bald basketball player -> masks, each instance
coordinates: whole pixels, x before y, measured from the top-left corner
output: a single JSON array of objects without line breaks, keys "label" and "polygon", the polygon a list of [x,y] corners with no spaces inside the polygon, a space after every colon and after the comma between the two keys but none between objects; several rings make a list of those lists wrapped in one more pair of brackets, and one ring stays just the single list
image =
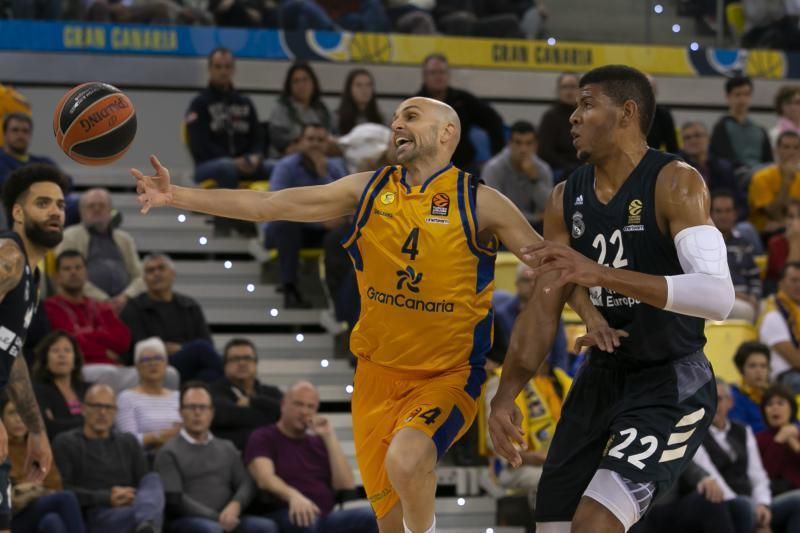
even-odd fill
[{"label": "bald basketball player", "polygon": [[[392,117],[392,145],[399,165],[347,176],[328,185],[293,188],[272,192],[191,189],[171,185],[168,170],[153,156],[154,175],[147,176],[133,169],[143,214],[155,207],[167,206],[253,221],[287,220],[301,222],[319,222],[343,216],[354,216],[350,235],[343,241],[356,270],[361,301],[361,316],[351,335],[351,351],[359,358],[352,402],[354,442],[363,483],[382,533],[435,532],[436,462],[472,423],[485,377],[484,357],[491,345],[493,316],[491,308],[495,254],[500,240],[517,255],[523,246],[542,240],[510,200],[452,165],[451,159],[461,134],[458,116],[449,105],[420,96],[402,102]],[[586,319],[590,333],[582,342],[611,352],[619,343],[620,332],[611,329],[591,305],[586,290],[579,290],[571,298],[572,305]]]}]

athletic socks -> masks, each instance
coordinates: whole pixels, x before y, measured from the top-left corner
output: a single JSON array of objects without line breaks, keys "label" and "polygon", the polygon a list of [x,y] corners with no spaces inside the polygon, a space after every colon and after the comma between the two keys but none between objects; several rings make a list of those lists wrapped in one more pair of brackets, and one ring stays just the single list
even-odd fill
[{"label": "athletic socks", "polygon": [[[433,520],[433,521],[430,527],[423,532],[421,533],[435,533],[436,529],[436,520],[434,515]],[[403,524],[405,533],[413,533],[408,527],[405,522],[405,520],[403,520]]]}]

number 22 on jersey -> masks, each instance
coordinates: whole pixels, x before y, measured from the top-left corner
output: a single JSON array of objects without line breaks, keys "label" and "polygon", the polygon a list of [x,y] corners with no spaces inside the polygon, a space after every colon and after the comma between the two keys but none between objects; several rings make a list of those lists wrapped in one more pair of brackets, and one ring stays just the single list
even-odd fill
[{"label": "number 22 on jersey", "polygon": [[[610,266],[614,268],[623,268],[628,265],[628,261],[624,257],[624,246],[621,229],[616,229],[607,242],[605,235],[601,233],[597,234],[593,241],[592,245],[595,249],[599,249],[599,255],[597,262],[605,266]],[[610,265],[606,262],[606,258],[609,245],[616,246],[614,258]]]}]

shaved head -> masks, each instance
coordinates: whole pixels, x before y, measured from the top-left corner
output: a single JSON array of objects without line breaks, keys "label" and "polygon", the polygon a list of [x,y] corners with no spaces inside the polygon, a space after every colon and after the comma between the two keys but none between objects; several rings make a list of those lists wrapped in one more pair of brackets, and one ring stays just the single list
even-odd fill
[{"label": "shaved head", "polygon": [[101,399],[113,403],[115,396],[113,388],[106,384],[93,384],[86,392],[84,398],[84,402],[93,402]]},{"label": "shaved head", "polygon": [[459,142],[461,134],[461,126],[459,117],[452,107],[441,101],[424,97],[413,97],[402,102],[394,113],[392,121],[392,146],[396,151],[397,160],[403,165],[416,164],[426,161],[450,160]]}]

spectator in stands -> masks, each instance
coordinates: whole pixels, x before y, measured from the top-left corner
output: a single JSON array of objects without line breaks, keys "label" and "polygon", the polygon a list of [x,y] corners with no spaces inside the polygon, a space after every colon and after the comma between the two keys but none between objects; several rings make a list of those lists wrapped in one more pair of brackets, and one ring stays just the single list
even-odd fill
[{"label": "spectator in stands", "polygon": [[255,346],[250,340],[243,338],[233,338],[225,346],[223,355],[224,377],[213,384],[210,389],[213,398],[215,411],[212,428],[216,436],[232,441],[238,449],[243,450],[251,432],[261,425],[276,423],[280,416],[280,405],[283,395],[277,387],[261,383],[257,378],[258,360]]},{"label": "spectator in stands", "polygon": [[[491,456],[489,469],[495,483],[504,489],[527,489],[529,509],[534,509],[537,490],[548,448],[561,414],[563,403],[572,381],[563,369],[551,366],[549,360],[542,363],[535,375],[527,384],[516,400],[522,414],[521,427],[528,450],[521,452],[522,467],[512,468],[506,460],[498,456]],[[488,415],[492,401],[498,390],[500,379],[500,367],[489,373],[483,400],[484,412]],[[486,444],[489,452],[494,453],[492,440],[488,434],[488,425],[482,429],[486,435]]]},{"label": "spectator in stands", "polygon": [[185,120],[188,145],[195,165],[194,181],[199,184],[211,185],[223,188],[237,188],[242,180],[268,180],[268,173],[263,161],[264,151],[264,139],[257,112],[252,100],[234,87],[235,61],[232,52],[225,48],[216,48],[208,55],[208,86],[193,99],[186,114]]},{"label": "spectator in stands", "polygon": [[528,121],[517,121],[511,126],[508,146],[484,165],[480,176],[488,186],[493,187],[512,200],[531,225],[541,233],[544,212],[549,196],[553,189],[553,174],[548,164],[537,156],[538,140],[534,126]]},{"label": "spectator in stands", "polygon": [[[495,291],[492,301],[495,315],[494,346],[492,350],[500,353],[500,359],[504,356],[509,346],[513,325],[522,310],[530,299],[534,286],[533,279],[525,274],[527,267],[523,264],[518,264],[515,281],[516,295],[499,289]],[[560,368],[569,373],[572,366],[568,352],[567,341],[563,321],[559,326],[548,359],[552,366]]]},{"label": "spectator in stands", "polygon": [[439,53],[427,55],[423,62],[423,85],[416,96],[429,97],[447,103],[456,111],[460,120],[463,134],[453,156],[453,164],[463,170],[474,173],[476,169],[476,149],[471,142],[469,132],[471,128],[476,127],[482,128],[489,137],[491,155],[495,155],[503,149],[505,143],[502,118],[490,105],[467,91],[450,86],[450,75],[448,62],[445,56]]},{"label": "spectator in stands", "polygon": [[379,0],[289,0],[282,3],[281,10],[282,27],[287,30],[298,31],[314,30],[333,31],[347,30],[352,31],[375,32],[380,33],[389,31],[390,25],[385,11],[382,4]]},{"label": "spectator in stands", "polygon": [[[763,466],[754,434],[749,427],[730,420],[727,415],[732,405],[730,387],[718,378],[717,383],[717,409],[708,433],[694,458],[694,462],[711,475],[722,489],[724,500],[728,502],[729,508],[734,517],[734,522],[743,526],[742,531],[753,531],[757,528],[770,528],[769,524],[783,526],[772,521],[773,515],[771,508],[772,501],[769,479]],[[776,520],[779,513],[775,513]]]},{"label": "spectator in stands", "polygon": [[776,124],[769,132],[771,142],[775,147],[778,136],[784,131],[793,131],[800,134],[800,86],[796,85],[784,85],[777,92],[775,98],[775,111],[778,116]]},{"label": "spectator in stands", "polygon": [[772,236],[767,243],[768,257],[766,280],[770,282],[777,282],[786,262],[800,261],[800,199],[790,198],[786,204],[784,216],[784,225],[785,231]]},{"label": "spectator in stands", "polygon": [[646,515],[629,530],[630,533],[673,533],[677,531],[699,533],[753,533],[735,522],[729,507],[723,500],[722,489],[715,479],[693,461],[689,461],[686,467],[675,484],[657,497],[653,502]]},{"label": "spectator in stands", "polygon": [[170,531],[177,533],[220,533],[234,530],[240,533],[278,533],[278,527],[273,521],[265,518],[242,514],[254,497],[256,488],[241,460],[238,450],[228,441],[210,433],[209,429],[215,414],[208,386],[201,382],[188,382],[181,388],[180,409],[184,429],[163,446],[155,458],[154,470],[158,472],[164,485],[168,512],[177,519],[172,521]]},{"label": "spectator in stands", "polygon": [[712,195],[717,189],[723,189],[733,192],[738,209],[737,220],[746,219],[748,201],[746,190],[739,185],[730,162],[724,159],[717,157],[709,151],[709,137],[707,127],[700,121],[688,121],[681,126],[681,139],[684,147],[678,153],[686,162],[698,170],[703,177]]},{"label": "spectator in stands", "polygon": [[[4,85],[0,83],[0,120],[12,114],[21,113],[27,116],[31,116],[32,112],[30,103],[24,95],[8,85]],[[0,128],[0,148],[4,146],[4,134]]]},{"label": "spectator in stands", "polygon": [[210,330],[201,307],[192,297],[172,291],[176,274],[174,264],[168,255],[157,253],[146,256],[143,261],[144,277],[147,290],[135,298],[131,299],[121,313],[121,319],[130,329],[133,343],[152,337],[159,337],[166,345],[170,365],[178,371],[182,380],[200,379],[209,382],[216,380],[222,375],[222,362],[212,343]]},{"label": "spectator in stands", "polygon": [[386,5],[388,15],[395,31],[401,33],[407,33],[424,35],[437,33],[436,24],[432,15],[432,10],[435,6],[435,3],[430,1],[408,0],[387,0]]},{"label": "spectator in stands", "polygon": [[770,348],[762,343],[749,341],[741,344],[734,355],[734,362],[743,379],[740,385],[731,384],[731,389],[733,404],[729,414],[730,419],[750,427],[755,434],[765,429],[764,421],[761,409],[761,403],[764,392],[770,384]]},{"label": "spectator in stands", "polygon": [[800,198],[800,135],[792,131],[786,131],[779,135],[776,146],[777,162],[758,171],[753,175],[749,190],[750,220],[759,232],[769,234],[774,233],[783,227],[786,204],[790,198]]},{"label": "spectator in stands", "polygon": [[135,347],[135,364],[140,376],[139,385],[122,392],[119,396],[119,409],[117,414],[116,425],[119,431],[133,434],[137,441],[147,450],[153,451],[159,448],[169,439],[178,434],[181,428],[181,420],[179,412],[179,392],[167,389],[163,384],[167,365],[167,353],[165,344],[158,338],[150,338],[137,343]]},{"label": "spectator in stands", "polygon": [[357,125],[365,123],[385,124],[385,119],[378,106],[375,91],[375,83],[373,75],[366,69],[358,68],[350,71],[347,76],[341,98],[339,107],[336,112],[335,132],[339,135],[346,135]]},{"label": "spectator in stands", "polygon": [[47,474],[43,481],[32,482],[26,478],[24,466],[27,453],[27,439],[28,431],[14,405],[10,400],[4,390],[0,394],[0,413],[2,417],[2,423],[8,436],[8,458],[11,462],[11,469],[8,475],[10,481],[11,505],[13,512],[10,529],[15,532],[83,533],[84,527],[80,506],[76,497],[72,492],[63,490],[62,481],[58,468],[54,465]]},{"label": "spectator in stands", "polygon": [[759,269],[755,262],[753,246],[743,238],[735,228],[736,220],[736,207],[733,193],[719,188],[711,196],[711,205],[710,212],[712,220],[724,237],[727,250],[728,264],[736,293],[735,304],[728,317],[732,319],[740,319],[754,322],[759,308],[762,291],[762,285]]},{"label": "spectator in stands", "polygon": [[296,152],[299,148],[299,142],[305,124],[313,123],[320,124],[330,131],[332,127],[332,117],[327,107],[321,99],[321,91],[318,79],[314,71],[308,64],[301,62],[296,62],[288,70],[281,95],[269,118],[269,138],[272,152],[279,157]]},{"label": "spectator in stands", "polygon": [[327,532],[346,533],[378,533],[376,518],[368,506],[334,511],[335,491],[355,489],[352,468],[344,454],[332,426],[326,418],[318,415],[319,394],[310,382],[302,381],[291,386],[283,399],[281,417],[277,423],[258,429],[250,435],[244,456],[244,460],[259,489],[265,491],[279,500],[281,508],[266,515],[279,524],[281,531],[291,531],[295,533]]},{"label": "spectator in stands", "polygon": [[772,161],[772,153],[769,138],[767,132],[750,119],[748,115],[752,99],[753,83],[750,78],[740,76],[728,79],[725,84],[725,89],[728,106],[728,114],[718,120],[712,131],[710,150],[714,155],[732,162],[736,170],[748,175],[759,166]]},{"label": "spectator in stands", "polygon": [[166,25],[174,23],[170,16],[170,8],[166,2],[159,0],[144,2],[138,2],[132,6],[130,2],[123,2],[119,0],[90,0],[85,3],[84,13],[87,20],[94,22],[137,23]]},{"label": "spectator in stands", "polygon": [[741,45],[745,48],[772,48],[784,50],[797,50],[800,39],[800,31],[797,25],[797,13],[791,16],[788,8],[793,6],[793,1],[763,0],[742,0],[741,3],[745,18],[745,32],[742,36]]},{"label": "spectator in stands", "polygon": [[[650,147],[672,153],[677,153],[679,148],[677,140],[677,135],[675,123],[669,108],[660,104],[656,104],[652,124],[647,137],[647,142]],[[653,90],[654,95],[658,97],[658,86],[654,77],[647,75]]]},{"label": "spectator in stands", "polygon": [[84,192],[80,198],[80,209],[81,223],[64,229],[63,239],[56,251],[57,255],[66,250],[77,250],[86,261],[89,283],[101,292],[89,292],[92,297],[104,294],[106,299],[110,298],[115,311],[119,312],[124,306],[128,299],[136,296],[144,290],[141,265],[134,239],[130,234],[112,226],[112,203],[110,194],[106,189],[96,188]]},{"label": "spectator in stands", "polygon": [[[0,111],[0,118],[2,118],[2,138],[6,144],[0,143],[0,187],[1,189],[9,174],[18,168],[33,164],[46,164],[55,167],[59,167],[53,160],[46,156],[31,154],[29,150],[32,137],[33,121],[29,111],[20,111],[4,115]],[[78,196],[70,192],[65,199],[67,203],[66,208],[66,225],[73,225],[79,221],[78,204]],[[0,228],[4,228],[8,225],[4,211],[0,208]],[[2,98],[3,89],[0,85],[0,98]],[[71,187],[72,179],[68,177]]]},{"label": "spectator in stands", "polygon": [[255,28],[263,25],[267,26],[269,21],[264,16],[265,13],[258,9],[259,3],[253,2],[246,0],[210,0],[209,7],[214,16],[214,20],[218,26],[243,28],[250,27]]},{"label": "spectator in stands", "polygon": [[164,495],[162,483],[157,473],[149,473],[145,453],[131,434],[112,432],[116,402],[113,390],[108,385],[93,385],[86,393],[83,409],[85,420],[83,427],[71,430],[58,436],[53,443],[54,456],[66,489],[74,492],[84,510],[90,532],[102,531],[132,533],[154,533],[161,530],[164,506]]},{"label": "spectator in stands", "polygon": [[796,393],[800,393],[800,347],[798,343],[800,328],[800,262],[788,262],[784,268],[778,286],[778,292],[765,301],[759,327],[759,340],[769,347],[771,351],[771,377],[773,381],[778,381],[783,383]]},{"label": "spectator in stands", "polygon": [[36,360],[33,368],[34,386],[38,402],[43,415],[49,438],[53,440],[57,434],[80,426],[84,423],[81,411],[83,398],[88,386],[82,377],[81,371],[83,363],[79,347],[75,340],[63,331],[55,330],[46,336],[37,347]]},{"label": "spectator in stands", "polygon": [[[65,331],[75,339],[87,364],[120,365],[122,361],[121,356],[129,350],[131,339],[131,333],[127,326],[117,317],[110,303],[100,301],[86,295],[87,275],[86,262],[78,250],[68,249],[61,252],[56,258],[55,282],[58,290],[57,294],[46,299],[44,304],[51,327]],[[90,379],[94,382],[94,373]]]},{"label": "spectator in stands", "polygon": [[[309,123],[303,127],[298,145],[298,151],[281,159],[275,167],[270,190],[275,191],[296,187],[327,184],[348,174],[341,159],[329,158],[325,155],[325,148],[329,133],[326,127],[318,123]],[[296,283],[298,273],[300,250],[304,247],[321,245],[325,234],[329,230],[341,224],[343,220],[337,220],[312,224],[284,221],[269,222],[266,227],[266,247],[277,249],[285,308],[310,307],[309,303],[303,298],[298,289]]]},{"label": "spectator in stands", "polygon": [[560,181],[564,179],[576,168],[581,164],[577,157],[577,153],[572,141],[570,117],[576,108],[579,92],[579,75],[571,72],[564,72],[557,78],[557,100],[542,116],[539,128],[539,134],[540,140],[538,154],[553,170],[556,181]]},{"label": "spectator in stands", "polygon": [[18,168],[31,164],[37,163],[58,166],[53,160],[46,156],[40,156],[29,153],[30,144],[32,139],[33,123],[31,114],[23,112],[9,113],[3,117],[2,126],[4,144],[0,150],[0,187],[4,184],[8,175]]},{"label": "spectator in stands", "polygon": [[[770,478],[773,497],[773,508],[784,506],[787,511],[791,508],[800,509],[800,431],[797,424],[797,403],[794,394],[783,385],[775,385],[765,391],[762,403],[763,414],[767,427],[756,436],[765,470]],[[788,532],[800,531],[800,512],[794,511],[791,516],[791,520],[783,529]],[[776,522],[779,516],[775,516]]]}]

